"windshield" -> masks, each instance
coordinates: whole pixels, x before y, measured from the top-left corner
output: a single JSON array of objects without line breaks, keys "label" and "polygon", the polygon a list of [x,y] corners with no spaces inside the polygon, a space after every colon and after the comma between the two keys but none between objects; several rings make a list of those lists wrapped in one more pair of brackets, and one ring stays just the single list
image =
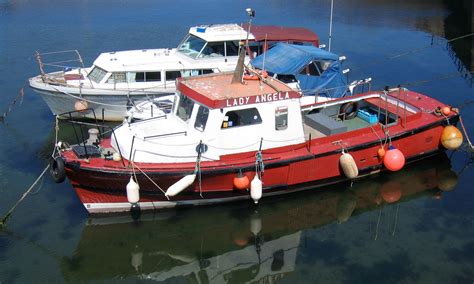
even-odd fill
[{"label": "windshield", "polygon": [[200,38],[193,35],[189,34],[178,47],[178,52],[180,52],[194,59],[197,57],[206,43],[206,41]]}]

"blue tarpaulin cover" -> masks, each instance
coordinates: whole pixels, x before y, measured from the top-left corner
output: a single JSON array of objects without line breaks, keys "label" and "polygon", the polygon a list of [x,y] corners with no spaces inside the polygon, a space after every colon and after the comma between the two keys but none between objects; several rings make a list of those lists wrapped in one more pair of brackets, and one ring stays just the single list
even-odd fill
[{"label": "blue tarpaulin cover", "polygon": [[[313,95],[315,94],[333,97],[340,97],[346,92],[347,80],[342,72],[342,68],[338,55],[313,46],[297,45],[282,43],[278,43],[265,53],[252,60],[251,64],[258,69],[265,69],[269,74],[288,75],[294,75],[298,81],[304,95]],[[309,65],[319,61],[329,63],[327,69],[318,76],[309,75],[300,73]]]}]

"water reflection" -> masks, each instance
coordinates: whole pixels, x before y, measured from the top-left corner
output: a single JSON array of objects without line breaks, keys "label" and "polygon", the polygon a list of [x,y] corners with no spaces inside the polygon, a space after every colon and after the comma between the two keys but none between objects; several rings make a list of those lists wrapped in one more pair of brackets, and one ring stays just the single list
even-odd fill
[{"label": "water reflection", "polygon": [[[239,283],[254,281],[275,282],[297,269],[299,254],[308,248],[302,236],[306,230],[322,228],[333,223],[348,224],[354,216],[380,212],[390,207],[397,206],[402,202],[409,202],[423,196],[439,198],[456,187],[457,175],[451,171],[449,161],[444,154],[408,167],[401,172],[394,174],[383,174],[377,177],[355,183],[352,188],[345,186],[320,192],[299,194],[288,197],[263,200],[257,208],[245,203],[209,208],[160,212],[143,215],[136,221],[130,215],[90,217],[84,227],[80,241],[73,256],[61,259],[61,270],[66,281],[86,281],[116,278],[129,278],[150,279],[158,281],[173,280],[195,283],[222,282]],[[397,226],[403,226],[403,222],[389,220],[391,233],[395,234]],[[385,220],[377,213],[378,219],[374,234],[378,234],[379,224]]]}]

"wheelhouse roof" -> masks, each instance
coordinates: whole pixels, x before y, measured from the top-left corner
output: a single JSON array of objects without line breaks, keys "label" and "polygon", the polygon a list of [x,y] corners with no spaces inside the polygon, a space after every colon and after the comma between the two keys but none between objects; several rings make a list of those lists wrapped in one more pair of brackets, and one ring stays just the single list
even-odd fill
[{"label": "wheelhouse roof", "polygon": [[[299,27],[286,27],[270,25],[252,25],[249,36],[249,41],[283,41],[285,42],[290,41],[309,42],[316,46],[319,46],[319,38],[315,33],[305,28]],[[240,40],[245,40],[247,36],[248,24],[239,25],[235,24],[215,24],[211,25],[203,25],[189,28],[189,33],[197,36],[207,41]]]},{"label": "wheelhouse roof", "polygon": [[272,78],[268,78],[265,80],[244,80],[244,83],[238,83],[232,84],[233,71],[232,72],[220,73],[177,79],[177,90],[196,101],[210,108],[221,108],[260,103],[297,98],[302,95],[295,91],[285,84]]},{"label": "wheelhouse roof", "polygon": [[[250,32],[254,37],[256,41],[291,41],[310,42],[315,46],[319,46],[319,38],[317,34],[308,29],[300,27],[286,27],[270,25],[260,26],[256,25],[252,25]],[[248,30],[248,24],[245,24],[242,26],[244,30]]]}]

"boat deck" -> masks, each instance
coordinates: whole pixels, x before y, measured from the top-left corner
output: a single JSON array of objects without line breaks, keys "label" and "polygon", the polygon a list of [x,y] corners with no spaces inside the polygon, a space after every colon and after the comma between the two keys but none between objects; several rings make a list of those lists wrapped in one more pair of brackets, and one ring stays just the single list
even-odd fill
[{"label": "boat deck", "polygon": [[[370,123],[358,117],[357,116],[351,119],[345,120],[341,120],[335,117],[325,116],[327,119],[327,121],[334,121],[334,123],[340,125],[340,130],[333,133],[328,133],[328,128],[323,125],[319,126],[308,122],[303,123],[303,127],[305,139],[308,140],[311,135],[311,139],[320,138],[339,133],[356,130],[370,126]],[[326,123],[323,120],[321,123],[322,124]]]}]

